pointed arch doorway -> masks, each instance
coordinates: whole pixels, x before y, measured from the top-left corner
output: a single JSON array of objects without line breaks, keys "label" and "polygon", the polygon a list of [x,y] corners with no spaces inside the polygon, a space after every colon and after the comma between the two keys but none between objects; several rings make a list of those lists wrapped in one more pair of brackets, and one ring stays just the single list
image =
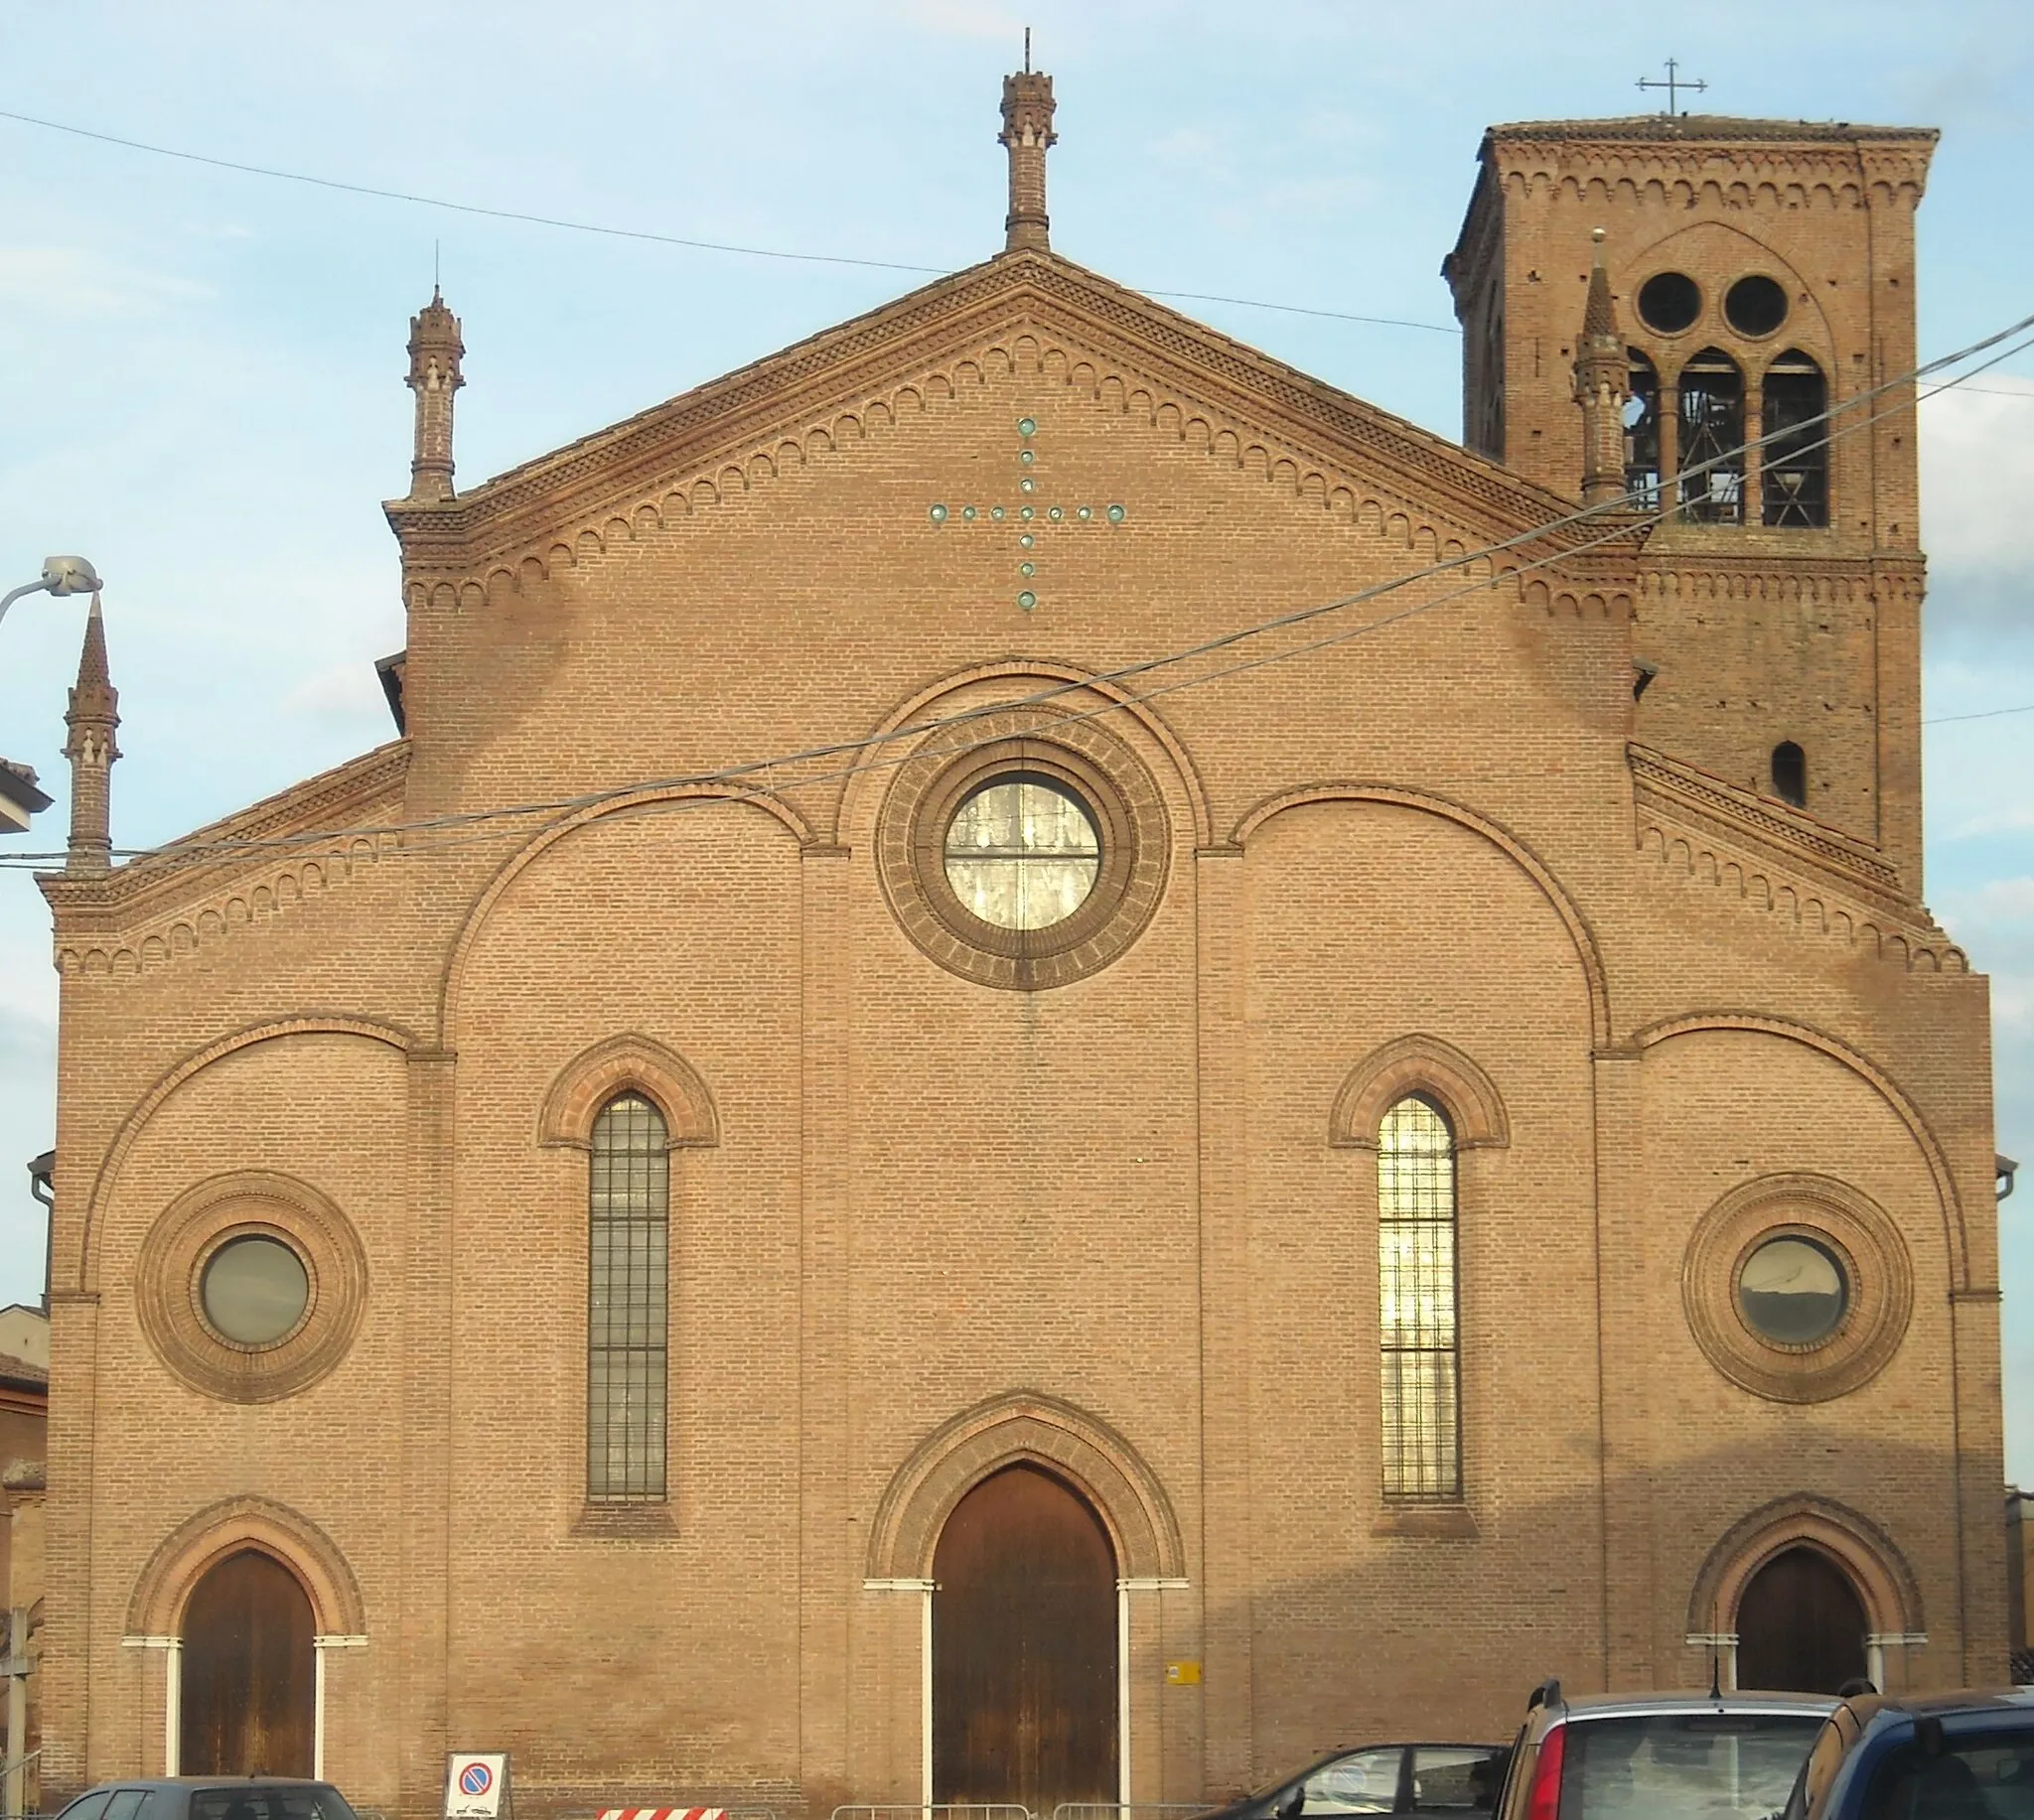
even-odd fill
[{"label": "pointed arch doorway", "polygon": [[1777,1554],[1754,1574],[1740,1595],[1737,1617],[1737,1684],[1746,1689],[1835,1694],[1846,1681],[1867,1676],[1870,1640],[1866,1610],[1848,1575],[1822,1551],[1799,1544]]},{"label": "pointed arch doorway", "polygon": [[1062,1801],[1108,1803],[1118,1799],[1117,1562],[1112,1540],[1091,1505],[1064,1479],[1027,1463],[994,1471],[962,1496],[945,1521],[935,1556],[933,1613],[933,1799],[939,1803],[1013,1802],[1045,1815]]},{"label": "pointed arch doorway", "polygon": [[289,1568],[261,1549],[242,1549],[212,1566],[194,1588],[184,1614],[179,1769],[186,1774],[230,1775],[267,1774],[309,1776],[315,1774],[316,1679],[313,1609],[305,1589]]}]

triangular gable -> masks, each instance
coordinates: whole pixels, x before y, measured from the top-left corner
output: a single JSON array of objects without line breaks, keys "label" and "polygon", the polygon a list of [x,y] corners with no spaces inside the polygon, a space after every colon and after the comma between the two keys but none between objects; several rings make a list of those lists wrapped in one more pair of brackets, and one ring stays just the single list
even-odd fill
[{"label": "triangular gable", "polygon": [[[1378,515],[1411,514],[1439,549],[1459,540],[1496,541],[1565,517],[1577,506],[1481,457],[1055,254],[1021,251],[973,266],[501,475],[448,501],[390,500],[385,508],[413,574],[474,578],[533,557],[661,512],[667,497],[769,468],[787,443],[802,450],[848,415],[891,408],[899,393],[951,381],[951,370],[1000,341],[1061,342],[1066,357],[1089,368],[1097,387],[1114,382],[1158,410],[1170,407],[1261,451],[1267,471],[1291,467],[1295,485],[1317,484],[1324,494],[1365,480],[1386,496]],[[1587,541],[1601,547],[1602,525],[1549,533],[1544,554]]]}]

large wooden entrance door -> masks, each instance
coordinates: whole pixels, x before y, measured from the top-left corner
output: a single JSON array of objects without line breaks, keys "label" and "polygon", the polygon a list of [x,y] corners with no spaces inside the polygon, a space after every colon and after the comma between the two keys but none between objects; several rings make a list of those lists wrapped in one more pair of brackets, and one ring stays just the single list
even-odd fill
[{"label": "large wooden entrance door", "polygon": [[934,1799],[939,1802],[1017,1802],[1044,1816],[1060,1801],[1111,1802],[1117,1798],[1116,1564],[1110,1540],[1093,1510],[1061,1479],[1030,1466],[1012,1466],[983,1480],[962,1498],[945,1523],[936,1555],[934,1609]]},{"label": "large wooden entrance door", "polygon": [[1740,1688],[1834,1694],[1846,1681],[1866,1675],[1868,1622],[1861,1602],[1844,1572],[1818,1550],[1796,1546],[1775,1557],[1752,1578],[1739,1599],[1737,1680]]},{"label": "large wooden entrance door", "polygon": [[302,1586],[288,1569],[266,1553],[247,1549],[212,1567],[194,1590],[184,1620],[180,1770],[187,1774],[271,1774],[309,1776],[313,1773],[315,1679],[312,1608]]}]

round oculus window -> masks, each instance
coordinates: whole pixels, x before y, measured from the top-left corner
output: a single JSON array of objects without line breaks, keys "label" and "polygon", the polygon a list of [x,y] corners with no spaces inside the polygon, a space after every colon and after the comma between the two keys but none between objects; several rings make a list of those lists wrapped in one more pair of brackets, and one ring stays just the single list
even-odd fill
[{"label": "round oculus window", "polygon": [[269,1346],[286,1338],[300,1325],[309,1303],[309,1277],[302,1259],[290,1245],[264,1234],[249,1234],[227,1240],[207,1260],[199,1289],[206,1319],[220,1335],[242,1346]]},{"label": "round oculus window", "polygon": [[1035,774],[1019,773],[998,776],[963,798],[944,831],[944,856],[945,879],[964,910],[995,927],[1013,930],[1045,929],[1068,920],[1090,899],[1100,871],[1101,846],[1093,815],[1084,800],[1059,781]]},{"label": "round oculus window", "polygon": [[1694,280],[1680,272],[1663,272],[1649,279],[1640,288],[1637,301],[1639,315],[1648,327],[1662,334],[1677,334],[1693,326],[1703,308],[1701,292]]},{"label": "round oculus window", "polygon": [[1849,1303],[1849,1285],[1844,1270],[1831,1251],[1808,1238],[1779,1235],[1757,1246],[1744,1261],[1737,1280],[1737,1302],[1746,1323],[1765,1340],[1783,1346],[1811,1346],[1828,1337],[1840,1325]]},{"label": "round oculus window", "polygon": [[1785,290],[1777,281],[1765,275],[1752,275],[1737,280],[1724,295],[1724,316],[1733,330],[1751,339],[1771,335],[1784,324],[1789,314],[1789,301]]}]

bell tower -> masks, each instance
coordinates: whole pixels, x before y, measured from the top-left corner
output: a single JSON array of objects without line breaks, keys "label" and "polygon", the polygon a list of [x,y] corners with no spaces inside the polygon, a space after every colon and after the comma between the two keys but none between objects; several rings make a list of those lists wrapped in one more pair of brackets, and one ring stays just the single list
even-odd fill
[{"label": "bell tower", "polygon": [[1492,126],[1481,142],[1478,178],[1458,241],[1443,266],[1464,334],[1464,442],[1564,497],[1628,505],[1649,522],[1634,653],[1659,673],[1636,714],[1636,739],[1879,847],[1919,895],[1919,614],[1922,587],[1914,388],[1901,378],[1916,365],[1914,225],[1937,136],[1935,130],[1671,114]]}]

